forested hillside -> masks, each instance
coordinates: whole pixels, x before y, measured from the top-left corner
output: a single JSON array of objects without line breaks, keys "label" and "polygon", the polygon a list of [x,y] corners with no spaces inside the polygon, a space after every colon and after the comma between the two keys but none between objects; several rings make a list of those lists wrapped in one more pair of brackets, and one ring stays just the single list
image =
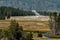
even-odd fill
[{"label": "forested hillside", "polygon": [[[5,16],[7,16],[7,18],[10,18],[10,16],[35,16],[36,14],[34,12],[30,11],[26,11],[22,9],[10,7],[2,6],[0,8],[0,19],[5,19]],[[39,11],[37,12],[41,15],[48,16],[52,14],[53,13],[58,13],[56,12],[49,12],[43,11]]]},{"label": "forested hillside", "polygon": [[7,7],[3,6],[1,7],[0,8],[0,14],[3,15],[8,16],[6,15],[17,16],[23,16],[26,15],[24,16],[30,15],[34,15],[34,13],[30,11],[25,11],[22,9],[21,11],[19,8]]},{"label": "forested hillside", "polygon": [[19,8],[7,7],[4,6],[0,7],[0,19],[5,19],[5,17],[6,15],[8,19],[10,16],[28,16],[29,14],[29,16],[33,15],[31,16],[35,15],[33,12],[29,11],[25,11],[22,9],[21,11]]},{"label": "forested hillside", "polygon": [[6,6],[18,8],[22,9],[23,8],[25,10],[34,10],[32,9],[39,11],[41,10],[46,11],[60,11],[60,0],[0,0],[0,6]]}]

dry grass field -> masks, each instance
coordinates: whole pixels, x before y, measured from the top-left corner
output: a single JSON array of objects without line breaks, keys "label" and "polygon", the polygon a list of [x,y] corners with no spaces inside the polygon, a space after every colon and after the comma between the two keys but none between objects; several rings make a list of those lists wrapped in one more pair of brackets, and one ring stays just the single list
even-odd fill
[{"label": "dry grass field", "polygon": [[[47,21],[36,21],[30,20],[32,21],[22,20],[18,20],[20,21],[16,21],[18,22],[20,26],[23,26],[23,30],[24,30],[28,31],[26,30],[31,31],[38,31],[47,32],[51,32],[51,30],[49,26],[49,22]],[[10,21],[12,20],[0,20],[0,29],[7,30],[9,25],[10,25]],[[56,39],[50,38],[52,39],[48,38],[42,38],[36,37],[38,38],[32,38],[35,40],[60,40],[60,39]]]},{"label": "dry grass field", "polygon": [[[22,19],[24,20],[20,20],[16,21],[20,24],[19,25],[23,27],[23,30],[28,31],[36,31],[47,32],[51,32],[51,30],[49,26],[49,22],[47,21],[42,21],[37,19],[36,21],[36,19],[32,20],[26,20]],[[8,27],[10,24],[11,20],[0,20],[0,29],[6,30],[10,27]],[[35,40],[60,40],[58,39],[53,39],[41,38],[32,38]],[[43,18],[43,20],[44,20],[44,19]]]},{"label": "dry grass field", "polygon": [[[43,21],[29,21],[23,20],[25,21],[17,21],[21,27],[22,26],[23,26],[23,30],[34,31],[51,31],[48,24],[50,24],[46,21],[47,22]],[[10,20],[0,20],[0,29],[4,29],[9,27],[8,26],[10,25]]]}]

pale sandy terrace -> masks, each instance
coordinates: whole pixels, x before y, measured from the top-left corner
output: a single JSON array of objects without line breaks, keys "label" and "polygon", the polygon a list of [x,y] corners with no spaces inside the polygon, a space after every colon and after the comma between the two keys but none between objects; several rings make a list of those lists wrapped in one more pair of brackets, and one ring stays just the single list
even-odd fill
[{"label": "pale sandy terrace", "polygon": [[43,21],[48,21],[49,20],[49,16],[13,16],[11,17],[10,18],[10,19],[5,19],[7,20],[11,20],[11,19],[16,20],[32,20]]}]

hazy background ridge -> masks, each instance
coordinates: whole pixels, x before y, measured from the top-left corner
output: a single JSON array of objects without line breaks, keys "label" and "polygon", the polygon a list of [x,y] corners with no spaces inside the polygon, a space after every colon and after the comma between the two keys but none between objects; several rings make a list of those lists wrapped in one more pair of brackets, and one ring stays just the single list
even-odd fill
[{"label": "hazy background ridge", "polygon": [[51,10],[56,11],[60,11],[60,0],[0,0],[0,6],[8,6],[15,7],[26,10],[34,10],[32,9],[40,11],[40,10],[44,10],[48,11],[46,10],[53,11]]}]

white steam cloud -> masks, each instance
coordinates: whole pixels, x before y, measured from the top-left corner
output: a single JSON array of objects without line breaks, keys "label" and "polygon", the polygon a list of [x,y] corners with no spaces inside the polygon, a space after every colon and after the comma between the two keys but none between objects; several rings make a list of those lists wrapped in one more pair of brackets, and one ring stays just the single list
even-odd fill
[{"label": "white steam cloud", "polygon": [[37,16],[41,15],[35,10],[32,10],[32,12],[34,12],[36,16]]}]

